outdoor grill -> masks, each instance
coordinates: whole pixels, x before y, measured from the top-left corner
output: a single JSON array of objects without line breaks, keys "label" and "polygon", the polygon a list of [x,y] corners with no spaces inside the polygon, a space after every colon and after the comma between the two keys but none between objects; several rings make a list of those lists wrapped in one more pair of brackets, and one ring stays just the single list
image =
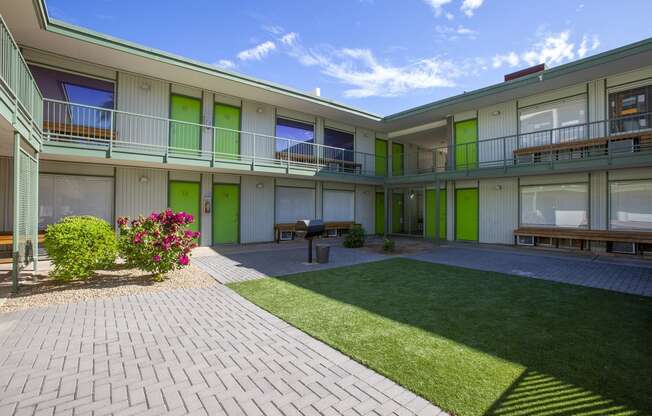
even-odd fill
[{"label": "outdoor grill", "polygon": [[325,230],[325,226],[323,221],[315,219],[311,220],[305,219],[307,220],[300,220],[296,222],[295,229],[298,235],[303,236],[304,239],[308,240],[308,263],[312,263],[313,251],[312,241],[314,237],[319,236],[323,234]]}]

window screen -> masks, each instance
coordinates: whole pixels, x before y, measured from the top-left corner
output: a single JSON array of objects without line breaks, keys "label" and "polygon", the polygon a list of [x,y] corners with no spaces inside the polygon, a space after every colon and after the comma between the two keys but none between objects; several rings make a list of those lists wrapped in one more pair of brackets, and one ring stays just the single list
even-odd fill
[{"label": "window screen", "polygon": [[644,180],[642,181],[625,181],[611,182],[609,187],[610,193],[610,228],[615,229],[634,229],[652,231],[652,180]]},{"label": "window screen", "polygon": [[55,223],[64,217],[74,215],[90,215],[101,218],[113,226],[113,178],[84,176],[62,175],[42,174],[39,178],[39,227],[44,229],[47,225]]},{"label": "window screen", "polygon": [[276,187],[276,223],[292,223],[302,219],[315,219],[315,189],[292,187]]},{"label": "window screen", "polygon": [[588,227],[588,184],[559,184],[555,185],[525,186],[521,187],[521,225],[570,227]]},{"label": "window screen", "polygon": [[323,190],[323,207],[324,221],[354,221],[354,191],[349,191]]}]

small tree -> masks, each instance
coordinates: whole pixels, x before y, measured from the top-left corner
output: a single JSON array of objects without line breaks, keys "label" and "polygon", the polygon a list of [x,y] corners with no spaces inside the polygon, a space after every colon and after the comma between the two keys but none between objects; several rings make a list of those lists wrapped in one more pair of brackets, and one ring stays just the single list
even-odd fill
[{"label": "small tree", "polygon": [[351,248],[358,248],[363,246],[365,242],[366,235],[366,231],[359,225],[354,225],[350,230],[346,236],[343,243],[344,247]]},{"label": "small tree", "polygon": [[131,221],[126,217],[119,218],[118,223],[120,231],[119,250],[122,257],[126,260],[127,264],[153,274],[157,279],[161,279],[164,274],[171,271],[189,265],[191,250],[198,245],[196,241],[201,233],[190,230],[186,227],[194,221],[193,216],[182,212],[175,213],[170,209],[160,213],[153,212],[147,217],[139,217]]},{"label": "small tree", "polygon": [[69,216],[56,223],[48,226],[45,235],[44,246],[54,266],[50,271],[50,276],[61,280],[84,279],[89,277],[97,270],[111,267],[115,262],[117,254],[117,243],[114,231],[107,221],[91,216]]}]

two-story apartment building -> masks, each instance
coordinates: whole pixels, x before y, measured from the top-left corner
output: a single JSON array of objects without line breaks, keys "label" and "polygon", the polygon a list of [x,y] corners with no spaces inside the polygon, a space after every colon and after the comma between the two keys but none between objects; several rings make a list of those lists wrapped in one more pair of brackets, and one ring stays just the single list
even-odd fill
[{"label": "two-story apartment building", "polygon": [[652,117],[652,38],[550,69],[536,68],[506,77],[505,82],[383,117],[277,84],[251,78],[50,19],[43,1],[23,2],[11,0],[2,5],[0,69],[0,231],[12,236],[14,258],[20,261],[37,242],[39,230],[67,215],[85,214],[98,216],[114,224],[117,217],[143,215],[170,207],[195,214],[203,245],[273,241],[276,225],[292,223],[301,218],[320,218],[332,224],[360,223],[369,233],[410,235],[434,239],[506,244],[532,244],[604,251],[652,252]]}]

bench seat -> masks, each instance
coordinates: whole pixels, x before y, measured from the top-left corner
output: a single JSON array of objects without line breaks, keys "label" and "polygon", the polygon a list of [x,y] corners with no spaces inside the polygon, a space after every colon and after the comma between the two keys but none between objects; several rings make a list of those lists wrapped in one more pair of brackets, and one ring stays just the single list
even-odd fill
[{"label": "bench seat", "polygon": [[516,236],[527,236],[556,238],[582,240],[636,243],[652,244],[652,232],[632,231],[595,230],[571,228],[535,227],[520,227],[512,232]]},{"label": "bench seat", "polygon": [[[350,230],[356,223],[352,221],[333,221],[329,222],[324,222],[325,230],[336,230],[343,229]],[[296,232],[295,223],[278,223],[274,225],[275,237],[276,243],[280,242],[280,238],[281,232]]]}]

